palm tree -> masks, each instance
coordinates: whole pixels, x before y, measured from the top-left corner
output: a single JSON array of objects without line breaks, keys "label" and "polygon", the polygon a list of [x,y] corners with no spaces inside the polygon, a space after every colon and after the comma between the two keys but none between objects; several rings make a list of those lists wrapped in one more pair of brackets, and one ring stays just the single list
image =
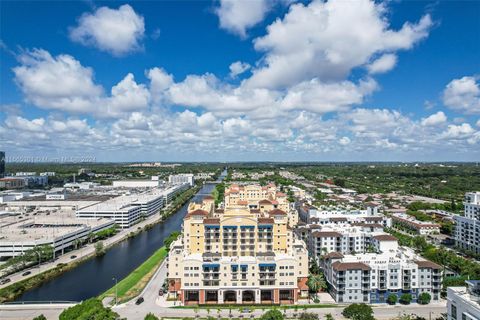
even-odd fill
[{"label": "palm tree", "polygon": [[309,288],[310,292],[314,292],[315,294],[315,296],[318,292],[319,291],[326,288],[326,283],[323,274],[320,274],[316,275],[310,275],[307,281],[307,285]]}]

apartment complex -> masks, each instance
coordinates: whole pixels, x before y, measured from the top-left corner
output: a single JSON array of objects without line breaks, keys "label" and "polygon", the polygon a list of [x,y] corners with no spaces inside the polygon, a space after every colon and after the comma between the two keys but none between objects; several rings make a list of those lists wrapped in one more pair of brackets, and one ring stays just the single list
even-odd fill
[{"label": "apartment complex", "polygon": [[168,263],[169,296],[176,298],[186,304],[219,304],[223,303],[238,304],[268,304],[295,303],[299,298],[308,296],[307,278],[308,274],[308,255],[304,242],[297,238],[289,224],[295,211],[284,211],[290,206],[282,200],[277,201],[284,196],[276,193],[276,187],[271,185],[266,189],[259,186],[249,186],[241,187],[234,185],[225,191],[225,208],[215,209],[213,197],[205,197],[201,203],[191,203],[184,221],[182,236],[171,245]]},{"label": "apartment complex", "polygon": [[225,207],[242,206],[252,209],[269,210],[278,209],[288,213],[288,223],[290,227],[296,226],[298,222],[298,215],[293,207],[289,202],[286,194],[278,191],[274,184],[270,184],[266,186],[254,185],[242,185],[232,184],[225,192],[224,203]]},{"label": "apartment complex", "polygon": [[440,233],[440,225],[436,223],[424,221],[417,220],[417,219],[409,215],[400,213],[392,214],[392,221],[394,226],[398,228],[405,228],[414,232],[421,235],[436,234]]},{"label": "apartment complex", "polygon": [[353,225],[364,224],[376,224],[381,225],[384,227],[391,227],[392,223],[391,218],[383,215],[378,212],[378,206],[367,204],[366,209],[363,210],[359,209],[353,209],[341,207],[322,207],[318,208],[304,204],[298,207],[298,209],[300,220],[307,224],[323,225],[332,224],[349,224]]},{"label": "apartment complex", "polygon": [[383,226],[376,223],[364,224],[355,225],[347,224],[311,225],[299,226],[296,230],[297,234],[307,243],[307,247],[311,257],[315,257],[319,261],[326,253],[337,252],[343,254],[367,253],[373,251],[374,241],[375,237],[379,236],[386,237],[393,237],[383,232]]},{"label": "apartment complex", "polygon": [[464,286],[460,287],[447,287],[447,308],[448,320],[476,320],[480,319],[480,280],[466,280],[467,287]]},{"label": "apartment complex", "polygon": [[480,192],[471,192],[465,194],[464,209],[464,216],[455,215],[454,219],[456,224],[455,231],[455,238],[456,246],[465,250],[471,251],[477,254],[480,254]]},{"label": "apartment complex", "polygon": [[377,235],[372,238],[372,244],[375,252],[356,255],[345,255],[335,252],[326,255],[321,262],[327,281],[330,286],[330,292],[335,301],[341,303],[385,303],[391,294],[397,295],[398,299],[404,293],[411,293],[414,303],[420,293],[425,292],[429,293],[434,301],[439,299],[442,279],[440,266],[417,255],[409,248],[399,247],[395,238],[389,235]]}]

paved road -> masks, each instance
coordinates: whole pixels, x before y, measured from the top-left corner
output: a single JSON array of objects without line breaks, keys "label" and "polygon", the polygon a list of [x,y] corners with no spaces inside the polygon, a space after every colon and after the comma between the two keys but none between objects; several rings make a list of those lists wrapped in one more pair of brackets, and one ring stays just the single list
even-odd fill
[{"label": "paved road", "polygon": [[[116,307],[115,311],[129,320],[142,320],[149,311],[160,317],[196,317],[195,309],[179,309],[160,307],[150,301],[147,301],[139,306],[128,304]],[[407,306],[374,306],[375,318],[379,320],[393,319],[399,315],[406,313],[413,313],[427,319],[434,319],[446,311],[445,303],[441,304],[440,303],[424,306],[413,305]],[[48,319],[57,319],[61,311],[67,306],[57,306],[41,305],[23,306],[0,306],[0,319],[5,320],[30,320],[43,313]],[[337,308],[308,309],[308,312],[313,312],[319,314],[321,320],[326,314],[330,313],[338,320],[344,319],[341,315],[343,307]],[[217,317],[218,315],[217,310],[212,309],[209,315],[205,309],[199,309],[199,316],[204,317],[210,316]],[[264,311],[256,309],[253,313],[253,318],[258,318]],[[225,309],[219,313],[224,318],[229,318],[229,310]],[[233,317],[239,318],[240,312],[236,309],[232,311]],[[288,310],[287,316],[292,318],[295,310]],[[244,318],[251,318],[251,313],[242,314]]]},{"label": "paved road", "polygon": [[53,319],[57,320],[62,311],[70,305],[6,305],[0,305],[0,319],[5,320],[31,320],[35,317],[43,314],[48,320]]},{"label": "paved road", "polygon": [[[411,305],[407,307],[403,306],[382,306],[374,307],[375,318],[379,320],[385,320],[394,318],[405,313],[409,314],[413,313],[427,319],[434,319],[442,314],[446,312],[446,307],[442,305],[418,306]],[[148,312],[152,312],[159,317],[194,317],[196,314],[194,309],[179,309],[160,307],[149,308],[145,306],[131,306],[129,305],[116,308],[115,311],[128,319],[143,319]],[[341,314],[343,307],[337,308],[330,308],[308,309],[308,312],[313,312],[319,314],[321,320],[329,313],[336,319],[344,319]],[[212,316],[217,318],[218,312],[213,307],[209,314],[206,309],[200,309],[198,314],[202,317]],[[235,308],[232,312],[233,317],[237,318],[242,314],[244,318],[251,318],[252,313],[241,313]],[[253,318],[258,318],[263,314],[264,310],[255,310],[253,313]],[[229,310],[223,309],[219,314],[224,318],[229,318]],[[287,312],[287,317],[293,318],[294,310],[290,309]],[[302,312],[299,309],[298,313]]]},{"label": "paved road", "polygon": [[157,299],[159,299],[159,293],[166,278],[167,274],[167,260],[165,259],[160,266],[154,275],[141,294],[145,301],[141,304],[137,306],[135,303],[137,299],[133,299],[127,303],[113,307],[114,311],[120,314],[120,316],[125,317],[128,319],[142,319],[150,312],[154,312],[154,310],[161,310],[165,309],[170,310],[167,308],[161,308],[157,303]]}]

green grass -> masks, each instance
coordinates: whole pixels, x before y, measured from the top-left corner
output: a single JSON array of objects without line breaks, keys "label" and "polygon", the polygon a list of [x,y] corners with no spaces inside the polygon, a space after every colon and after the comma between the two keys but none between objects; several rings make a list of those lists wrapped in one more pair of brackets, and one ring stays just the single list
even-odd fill
[{"label": "green grass", "polygon": [[[141,291],[160,264],[166,257],[168,253],[165,247],[161,247],[151,256],[125,278],[118,282],[117,287],[118,298],[120,302],[125,300],[125,298],[133,298],[131,295],[133,290],[136,293]],[[115,285],[99,296],[101,300],[107,296],[115,296]],[[141,284],[145,284],[142,287]]]}]

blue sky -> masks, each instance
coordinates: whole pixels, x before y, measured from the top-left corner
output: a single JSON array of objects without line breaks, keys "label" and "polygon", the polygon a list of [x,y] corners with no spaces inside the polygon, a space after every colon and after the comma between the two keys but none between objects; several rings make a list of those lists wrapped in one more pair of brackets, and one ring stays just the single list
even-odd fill
[{"label": "blue sky", "polygon": [[305,1],[267,0],[237,1],[220,1],[46,2],[2,2],[0,34],[0,143],[9,156],[36,156],[45,158],[94,156],[98,161],[231,161],[235,160],[316,161],[476,161],[480,158],[480,3],[475,1],[396,1],[390,2],[350,1]]}]

